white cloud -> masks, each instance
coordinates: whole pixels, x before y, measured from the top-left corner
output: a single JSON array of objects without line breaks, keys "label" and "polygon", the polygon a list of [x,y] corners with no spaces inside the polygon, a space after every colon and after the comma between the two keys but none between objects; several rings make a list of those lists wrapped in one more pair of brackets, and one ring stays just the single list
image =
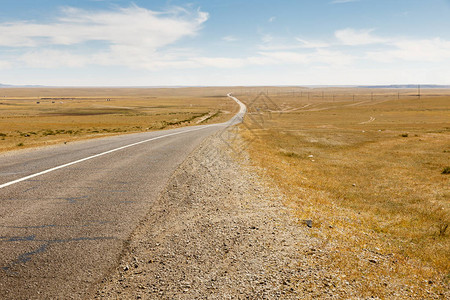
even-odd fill
[{"label": "white cloud", "polygon": [[198,67],[202,66],[206,66],[220,68],[237,68],[242,67],[246,65],[246,63],[245,59],[236,58],[218,57],[197,57],[199,58],[194,58],[193,60],[197,65]]},{"label": "white cloud", "polygon": [[332,46],[331,44],[323,41],[307,40],[299,38],[295,38],[295,39],[292,43],[280,42],[282,43],[273,41],[271,37],[266,39],[266,43],[257,46],[259,50],[266,51],[282,51],[291,50],[312,49],[327,48]]},{"label": "white cloud", "polygon": [[[59,64],[63,66],[81,66],[88,63],[96,63],[118,65],[123,64],[132,67],[137,67],[150,61],[159,56],[157,52],[162,48],[175,43],[182,38],[196,35],[208,17],[208,13],[200,11],[190,12],[176,7],[170,11],[157,12],[135,6],[126,8],[119,8],[113,11],[92,12],[70,7],[62,8],[62,15],[54,22],[46,23],[20,22],[4,23],[0,24],[0,47],[29,48],[28,52],[18,60],[33,66],[55,66]],[[93,49],[99,53],[87,54],[82,54],[68,46],[78,45],[82,46],[89,42],[100,42],[105,44],[102,49]],[[56,51],[51,48],[55,46],[63,49]]]},{"label": "white cloud", "polygon": [[282,63],[303,64],[307,63],[311,60],[310,59],[309,55],[303,53],[287,51],[279,51],[275,52],[262,52],[258,53],[264,58],[268,58],[267,62],[271,61],[274,64]]},{"label": "white cloud", "polygon": [[0,70],[3,69],[8,69],[12,67],[11,63],[7,61],[4,61],[0,60]]},{"label": "white cloud", "polygon": [[390,62],[398,60],[426,62],[446,62],[450,60],[450,41],[444,40],[440,38],[432,38],[434,39],[412,40],[393,40],[388,43],[388,49],[381,51],[371,51],[367,53],[367,58],[382,62]]},{"label": "white cloud", "polygon": [[255,56],[248,59],[249,64],[276,64],[298,64],[302,65],[319,64],[325,64],[330,66],[335,65],[346,65],[350,64],[354,61],[354,57],[338,51],[334,51],[321,49],[318,49],[312,52],[294,51],[274,51],[270,52],[266,51],[258,52],[259,56]]},{"label": "white cloud", "polygon": [[355,56],[338,51],[334,50],[318,49],[318,50],[314,55],[312,61],[315,62],[325,64],[331,66],[338,66],[349,65],[353,63],[354,63],[357,58]]},{"label": "white cloud", "polygon": [[276,18],[274,15],[272,18],[271,16],[268,20],[269,23],[271,23],[275,21],[276,19]]},{"label": "white cloud", "polygon": [[301,43],[301,47],[304,48],[326,48],[331,46],[329,43],[321,41],[309,41],[304,39],[298,38],[296,38],[297,41]]},{"label": "white cloud", "polygon": [[80,55],[73,54],[67,51],[53,50],[46,49],[42,50],[36,50],[30,51],[19,57],[19,61],[24,62],[28,66],[36,68],[46,68],[69,67],[81,67],[91,62],[91,60],[87,57]]},{"label": "white cloud", "polygon": [[273,40],[273,36],[269,34],[264,34],[261,38],[262,42],[265,43],[269,43]]},{"label": "white cloud", "polygon": [[227,35],[229,36],[225,36],[221,39],[227,42],[233,42],[238,40],[235,36],[231,35]]},{"label": "white cloud", "polygon": [[366,45],[386,42],[386,40],[382,38],[370,34],[375,30],[371,29],[364,29],[358,30],[350,28],[339,30],[335,32],[335,36],[342,44],[352,46],[362,45]]},{"label": "white cloud", "polygon": [[162,13],[155,12],[135,6],[128,8],[122,8],[116,11],[108,12],[97,12],[93,13],[75,8],[63,8],[63,15],[57,22],[48,24],[40,24],[23,22],[0,24],[0,46],[18,47],[16,46],[29,47],[42,46],[49,43],[55,45],[72,45],[90,41],[102,41],[117,45],[141,45],[154,48],[165,46],[185,36],[193,36],[199,29],[201,24],[207,20],[208,14],[201,12],[191,20],[184,19],[172,12]]}]

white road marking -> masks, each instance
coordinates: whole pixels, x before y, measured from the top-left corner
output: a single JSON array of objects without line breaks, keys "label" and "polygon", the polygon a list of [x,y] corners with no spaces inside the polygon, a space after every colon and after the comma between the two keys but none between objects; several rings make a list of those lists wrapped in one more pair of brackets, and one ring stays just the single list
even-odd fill
[{"label": "white road marking", "polygon": [[134,146],[166,137],[201,130],[213,126],[230,126],[235,124],[241,122],[246,111],[246,106],[236,98],[229,93],[227,96],[237,102],[240,106],[240,111],[229,121],[225,123],[217,124],[206,125],[199,128],[168,134],[161,136],[145,140],[124,146],[94,155],[81,159],[52,168],[11,181],[0,185],[0,189],[41,175],[60,169],[82,162],[111,153]]},{"label": "white road marking", "polygon": [[42,175],[56,170],[60,169],[82,162],[95,158],[127,148],[141,144],[159,139],[180,134],[185,133],[201,130],[213,126],[219,126],[223,124],[213,124],[211,125],[207,125],[203,127],[174,133],[164,135],[145,140],[127,145],[107,151],[94,155],[81,159],[68,163],[55,167],[33,174],[29,175],[25,177],[14,180],[0,185],[0,189],[4,188],[11,185]]}]

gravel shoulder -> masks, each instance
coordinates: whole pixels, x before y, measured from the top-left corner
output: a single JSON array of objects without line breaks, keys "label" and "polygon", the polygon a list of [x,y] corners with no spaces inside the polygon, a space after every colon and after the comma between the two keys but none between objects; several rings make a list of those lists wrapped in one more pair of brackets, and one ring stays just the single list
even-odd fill
[{"label": "gravel shoulder", "polygon": [[[421,298],[403,282],[381,276],[369,279],[361,269],[376,268],[380,265],[395,268],[396,262],[375,252],[353,253],[358,256],[357,263],[352,268],[361,275],[356,279],[346,278],[344,271],[332,261],[334,256],[345,255],[337,250],[336,241],[325,239],[312,228],[308,228],[304,221],[296,219],[293,213],[295,209],[264,175],[264,170],[258,170],[251,163],[245,151],[236,154],[227,144],[240,144],[239,140],[223,142],[224,136],[215,135],[204,141],[181,165],[172,176],[165,190],[155,202],[145,218],[130,237],[118,266],[91,291],[89,299],[381,299],[375,296],[370,297],[364,296],[367,289],[377,286],[385,290],[389,298],[400,299]],[[438,295],[428,290],[429,299],[446,299],[444,294]]]},{"label": "gravel shoulder", "polygon": [[103,280],[92,294],[92,298],[123,299],[233,299],[237,298],[296,299],[300,297],[298,286],[305,274],[314,270],[314,265],[309,271],[299,266],[300,258],[299,244],[310,249],[314,241],[306,235],[307,228],[298,224],[283,203],[283,197],[279,192],[264,185],[248,165],[248,159],[243,152],[238,157],[216,134],[204,142],[173,174],[166,190],[154,204],[146,217],[132,235],[118,267],[111,275]]}]

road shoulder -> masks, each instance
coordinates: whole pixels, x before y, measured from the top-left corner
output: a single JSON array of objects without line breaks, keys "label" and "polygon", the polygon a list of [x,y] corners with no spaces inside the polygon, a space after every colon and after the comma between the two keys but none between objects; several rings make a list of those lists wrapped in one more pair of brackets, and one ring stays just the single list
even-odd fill
[{"label": "road shoulder", "polygon": [[238,160],[217,135],[207,139],[178,169],[171,178],[167,188],[153,206],[146,218],[133,233],[119,265],[114,272],[97,287],[94,298],[142,298],[146,299],[173,298],[191,299],[196,298],[273,298],[296,299],[300,275],[298,243],[311,243],[303,228],[299,226],[283,203],[282,195],[277,191],[265,186],[257,175],[245,166],[247,159],[242,152]]}]

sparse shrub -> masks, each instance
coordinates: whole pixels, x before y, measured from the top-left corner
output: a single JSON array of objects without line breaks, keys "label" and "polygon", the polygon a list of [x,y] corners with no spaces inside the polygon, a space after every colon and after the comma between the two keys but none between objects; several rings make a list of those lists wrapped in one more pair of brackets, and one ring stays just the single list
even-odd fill
[{"label": "sparse shrub", "polygon": [[55,135],[56,133],[52,130],[48,129],[43,132],[42,133],[43,136]]},{"label": "sparse shrub", "polygon": [[7,135],[3,133],[0,133],[0,137],[6,137]]},{"label": "sparse shrub", "polygon": [[404,133],[400,135],[402,136],[400,137],[408,137],[408,133]]},{"label": "sparse shrub", "polygon": [[447,223],[441,223],[439,226],[439,236],[444,236],[446,231],[448,228],[449,224]]},{"label": "sparse shrub", "polygon": [[447,166],[443,168],[442,173],[443,174],[450,174],[450,166]]},{"label": "sparse shrub", "polygon": [[20,147],[24,146],[24,144],[22,143],[18,143],[17,146]]},{"label": "sparse shrub", "polygon": [[214,118],[215,117],[217,117],[220,113],[220,111],[217,111],[217,112],[210,116],[204,119],[201,123],[205,123],[210,120]]},{"label": "sparse shrub", "polygon": [[297,158],[301,158],[301,155],[297,154],[299,153],[291,152],[285,152],[283,151],[279,153],[281,154],[281,155],[289,157]]}]

